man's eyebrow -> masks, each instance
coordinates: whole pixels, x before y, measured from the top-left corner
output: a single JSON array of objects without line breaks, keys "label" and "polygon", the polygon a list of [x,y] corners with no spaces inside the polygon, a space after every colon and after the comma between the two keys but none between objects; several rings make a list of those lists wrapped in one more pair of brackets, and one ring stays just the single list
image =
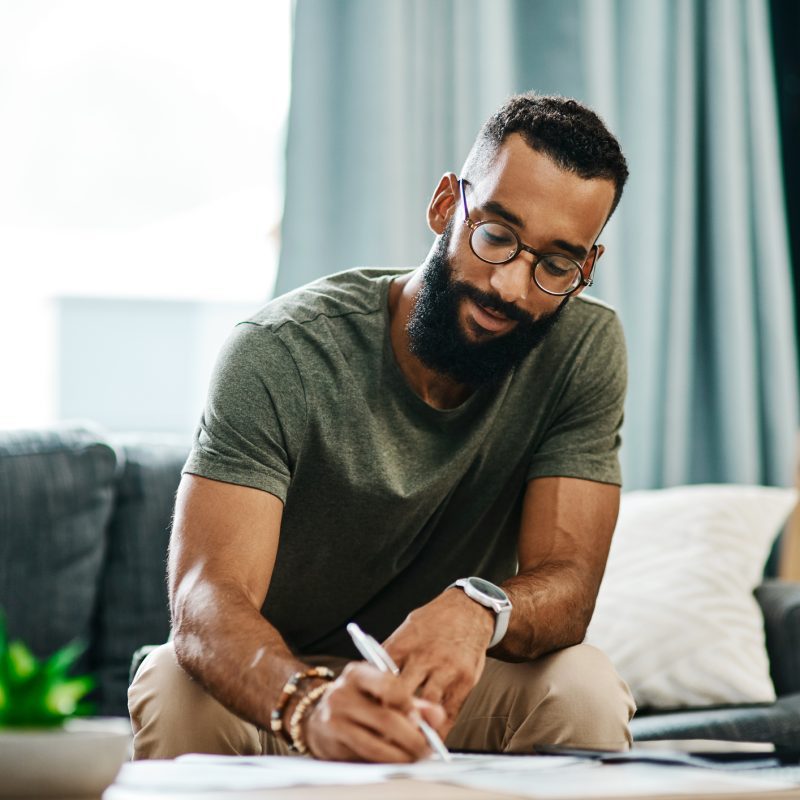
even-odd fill
[{"label": "man's eyebrow", "polygon": [[483,206],[484,209],[489,212],[497,215],[516,226],[520,228],[524,228],[524,223],[518,216],[509,210],[498,201],[488,200]]},{"label": "man's eyebrow", "polygon": [[[519,228],[524,228],[524,224],[522,220],[498,201],[490,200],[483,204],[483,210],[501,217]],[[588,252],[585,247],[559,239],[551,241],[553,246],[568,253],[581,262],[588,256]]]},{"label": "man's eyebrow", "polygon": [[582,261],[588,256],[588,251],[582,246],[570,243],[559,239],[552,242],[553,245],[558,248],[567,252],[576,258],[577,260]]}]

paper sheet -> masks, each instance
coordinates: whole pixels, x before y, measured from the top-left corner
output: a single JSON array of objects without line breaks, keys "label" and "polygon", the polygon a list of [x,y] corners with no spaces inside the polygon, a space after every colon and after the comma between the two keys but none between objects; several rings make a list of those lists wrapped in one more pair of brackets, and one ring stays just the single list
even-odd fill
[{"label": "paper sheet", "polygon": [[459,774],[489,770],[506,770],[511,764],[517,771],[525,771],[559,768],[580,762],[580,759],[556,756],[515,756],[472,754],[452,754],[454,760],[446,762],[433,758],[410,764],[372,764],[333,762],[293,756],[260,756],[244,757],[189,754],[176,759],[181,764],[189,763],[207,766],[254,766],[285,775],[296,775],[298,782],[307,777],[313,783],[366,783],[379,782],[396,778],[410,778],[435,781]]},{"label": "paper sheet", "polygon": [[234,757],[191,754],[172,761],[142,761],[124,764],[115,784],[129,788],[195,793],[219,790],[242,790],[316,785],[321,786],[379,784],[399,777],[452,784],[527,797],[566,800],[573,798],[594,798],[671,795],[693,796],[778,791],[795,787],[790,781],[684,767],[634,763],[606,765],[596,762],[556,756],[457,756],[449,763],[432,759],[407,765],[387,764],[359,764],[321,761],[308,758],[272,756]]},{"label": "paper sheet", "polygon": [[577,760],[560,757],[457,756],[449,763],[432,759],[407,765],[387,764],[360,764],[324,761],[288,756],[262,756],[244,757],[191,754],[173,760],[125,763],[115,783],[130,788],[176,791],[231,790],[317,785],[358,785],[380,783],[400,777],[447,782],[455,775],[478,771],[507,769],[509,759],[520,772],[562,767]]},{"label": "paper sheet", "polygon": [[512,765],[503,770],[475,771],[453,776],[448,782],[467,787],[515,794],[519,796],[552,800],[590,800],[594,798],[617,798],[664,795],[694,797],[718,794],[765,793],[796,788],[796,784],[772,778],[760,778],[749,775],[687,767],[632,763],[604,765],[597,762],[586,762],[556,771],[546,770],[532,778],[529,772],[514,769]]}]

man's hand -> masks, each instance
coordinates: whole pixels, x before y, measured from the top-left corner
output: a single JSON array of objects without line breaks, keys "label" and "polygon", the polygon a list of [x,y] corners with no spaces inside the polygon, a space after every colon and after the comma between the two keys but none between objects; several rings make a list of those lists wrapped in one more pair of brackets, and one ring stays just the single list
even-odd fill
[{"label": "man's hand", "polygon": [[426,740],[415,721],[415,717],[421,714],[432,727],[440,727],[445,719],[445,711],[439,706],[415,698],[404,682],[365,663],[355,662],[348,665],[337,680],[332,683],[306,718],[304,727],[307,746],[312,754],[318,758],[333,760],[385,762],[411,762],[428,755],[430,751]]},{"label": "man's hand", "polygon": [[431,702],[443,705],[448,717],[441,726],[435,726],[444,739],[451,728],[464,701],[481,676],[485,663],[486,651],[494,630],[494,613],[466,596],[461,589],[448,589],[428,604],[412,612],[403,623],[385,642],[386,649],[400,668],[402,681],[411,693]]}]

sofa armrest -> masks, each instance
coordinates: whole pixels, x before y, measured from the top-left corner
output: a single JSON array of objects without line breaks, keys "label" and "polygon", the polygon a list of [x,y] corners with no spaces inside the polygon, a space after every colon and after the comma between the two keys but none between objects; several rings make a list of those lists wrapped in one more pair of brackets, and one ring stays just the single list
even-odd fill
[{"label": "sofa armrest", "polygon": [[781,696],[800,692],[800,582],[793,582],[777,580],[767,580],[755,590],[756,597],[762,609],[765,622],[766,644],[770,662],[770,670],[777,694]]}]

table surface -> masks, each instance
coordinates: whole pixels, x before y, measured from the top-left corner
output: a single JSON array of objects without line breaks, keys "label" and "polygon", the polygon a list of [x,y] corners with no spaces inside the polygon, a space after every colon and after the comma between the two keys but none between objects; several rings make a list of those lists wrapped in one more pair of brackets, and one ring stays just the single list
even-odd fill
[{"label": "table surface", "polygon": [[[238,800],[373,800],[379,792],[381,800],[493,800],[499,798],[522,798],[522,795],[501,793],[494,790],[477,789],[425,780],[395,778],[379,784],[321,786],[317,785],[225,791],[213,791],[188,793],[164,790],[152,790],[114,784],[103,793],[102,798],[70,798],[70,800],[189,800]],[[798,782],[793,789],[767,792],[739,791],[704,795],[715,800],[746,800],[769,797],[790,800],[800,800],[800,765],[786,767],[745,770],[742,774],[757,775],[764,778],[779,779]],[[659,794],[657,800],[688,800],[685,794]],[[654,795],[626,795],[623,800],[653,800]],[[5,797],[0,786],[0,797]]]},{"label": "table surface", "polygon": [[[374,800],[378,792],[381,800],[479,800],[511,799],[520,796],[466,788],[452,785],[400,779],[395,779],[385,783],[354,786],[316,786],[225,792],[192,793],[192,800],[271,800]],[[173,792],[147,792],[119,786],[111,786],[103,795],[102,800],[181,800],[189,795]],[[706,795],[714,800],[763,800],[766,796],[779,800],[800,800],[800,786],[793,790],[767,793],[738,792],[734,794],[722,794]],[[688,800],[686,795],[659,795],[657,800]],[[626,796],[623,800],[653,800],[652,796]],[[91,797],[84,800],[96,800]]]},{"label": "table surface", "polygon": [[[498,800],[497,792],[480,791],[451,785],[399,779],[384,783],[353,786],[333,786],[327,787],[315,786],[224,792],[211,792],[202,795],[203,800],[215,800],[224,796],[224,800],[373,800],[378,793],[382,800],[475,800]],[[102,800],[181,800],[183,795],[169,792],[159,793],[144,792],[119,786],[112,786],[104,794]],[[196,793],[191,800],[198,800]],[[512,795],[502,795],[508,799]]]}]

